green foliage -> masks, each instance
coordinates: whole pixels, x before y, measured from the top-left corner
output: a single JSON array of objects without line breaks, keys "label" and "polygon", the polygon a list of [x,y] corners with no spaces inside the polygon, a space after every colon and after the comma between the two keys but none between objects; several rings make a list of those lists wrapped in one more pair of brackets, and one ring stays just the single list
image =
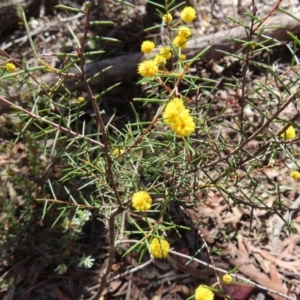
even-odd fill
[{"label": "green foliage", "polygon": [[[123,256],[131,252],[138,252],[140,260],[151,251],[149,246],[153,238],[163,237],[172,242],[174,235],[179,239],[194,225],[201,226],[201,222],[211,216],[199,213],[199,218],[187,224],[181,219],[187,219],[186,208],[191,207],[204,211],[205,203],[214,192],[222,196],[229,210],[235,207],[267,210],[270,214],[279,214],[282,218],[282,209],[286,209],[281,197],[284,187],[272,180],[264,170],[272,168],[280,173],[280,161],[290,160],[298,170],[296,143],[298,139],[285,140],[280,136],[290,126],[296,127],[295,120],[299,117],[298,94],[299,75],[295,67],[297,60],[294,53],[289,73],[280,74],[273,65],[256,61],[257,55],[279,44],[276,40],[264,35],[265,28],[263,22],[255,16],[250,15],[251,27],[231,18],[244,28],[250,40],[234,40],[246,49],[246,53],[225,53],[243,66],[243,76],[225,84],[231,88],[241,92],[239,99],[233,97],[217,106],[215,92],[217,81],[191,71],[200,59],[209,51],[210,47],[200,50],[194,57],[182,58],[183,49],[172,42],[180,20],[159,26],[166,35],[166,44],[172,51],[172,58],[167,66],[158,67],[156,75],[151,77],[146,76],[137,83],[142,86],[146,96],[134,99],[132,106],[132,117],[122,128],[115,125],[115,115],[106,121],[101,98],[111,87],[94,96],[83,65],[87,59],[103,51],[84,53],[86,43],[95,37],[87,36],[90,23],[90,6],[82,10],[59,6],[59,8],[86,14],[86,27],[82,38],[78,39],[75,33],[70,31],[78,50],[76,55],[65,53],[66,63],[59,71],[50,66],[36,54],[34,43],[30,39],[32,50],[39,64],[38,69],[18,65],[14,72],[1,71],[0,85],[4,93],[9,94],[8,85],[27,90],[23,93],[31,96],[31,103],[25,100],[26,105],[14,104],[14,113],[7,117],[12,128],[5,127],[16,139],[16,144],[1,145],[1,155],[11,158],[17,164],[1,171],[1,177],[5,176],[18,189],[16,193],[23,196],[18,202],[3,200],[1,204],[1,246],[17,243],[21,239],[40,230],[38,226],[56,233],[46,241],[41,241],[36,245],[44,252],[52,251],[57,272],[62,275],[72,263],[76,262],[79,267],[91,268],[95,259],[85,251],[80,241],[84,234],[85,225],[89,223],[94,212],[105,224],[109,233],[110,260],[100,288],[101,293],[115,255],[115,248],[125,236],[134,243],[126,249],[117,248]],[[192,133],[180,136],[176,134],[175,126],[184,126],[185,119],[175,118],[170,129],[170,120],[163,118],[169,104],[175,98],[183,99],[184,105],[174,114],[192,117],[195,127]],[[146,212],[137,212],[132,209],[131,202],[132,195],[138,191],[147,191],[152,197],[152,207]],[[47,86],[41,83],[34,90],[28,80],[37,78],[41,71],[58,74],[59,78],[55,85]],[[265,81],[258,80],[249,87],[247,80],[249,73],[257,69],[265,71]],[[152,119],[144,118],[137,109],[139,103],[153,110]],[[174,7],[157,5],[160,15],[174,11]],[[24,158],[16,151],[11,150],[22,142]],[[292,107],[294,113],[288,117],[281,114],[288,107]],[[233,122],[228,122],[228,110],[235,111],[236,115],[232,117]],[[92,22],[92,26],[107,26],[109,22]],[[267,201],[271,195],[276,199],[270,208]],[[92,117],[86,118],[86,109],[93,109]],[[263,185],[258,174],[268,182],[269,188]],[[74,80],[73,91],[67,83],[68,79]],[[81,82],[85,88],[84,95],[79,88]],[[1,187],[3,199],[7,191]],[[100,76],[105,70],[101,70],[94,77]],[[98,37],[107,42],[113,39]],[[2,51],[2,60],[7,59]],[[22,164],[28,167],[22,171]]]}]

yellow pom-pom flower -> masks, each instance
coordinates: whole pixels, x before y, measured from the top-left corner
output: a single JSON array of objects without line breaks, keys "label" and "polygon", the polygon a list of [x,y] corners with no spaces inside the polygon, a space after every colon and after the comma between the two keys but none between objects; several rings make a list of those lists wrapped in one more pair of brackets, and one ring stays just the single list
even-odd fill
[{"label": "yellow pom-pom flower", "polygon": [[281,134],[280,137],[285,140],[290,140],[295,138],[296,136],[296,132],[294,127],[293,126],[289,126],[286,131]]},{"label": "yellow pom-pom flower", "polygon": [[118,148],[114,148],[112,152],[113,157],[114,156],[118,156],[120,153],[120,149]]},{"label": "yellow pom-pom flower", "polygon": [[143,212],[149,210],[151,206],[152,202],[152,200],[149,194],[145,191],[140,191],[135,193],[134,193],[132,197],[132,205],[137,211],[141,211]]},{"label": "yellow pom-pom flower", "polygon": [[185,49],[187,46],[187,39],[184,37],[180,36],[176,36],[174,40],[173,39],[173,43],[176,47],[180,47],[181,49]]},{"label": "yellow pom-pom flower", "polygon": [[16,66],[12,63],[8,63],[5,65],[6,71],[10,73],[15,71],[16,70]]},{"label": "yellow pom-pom flower", "polygon": [[178,32],[178,36],[185,38],[187,38],[191,36],[191,29],[189,27],[185,26],[180,26]]},{"label": "yellow pom-pom flower", "polygon": [[79,96],[77,99],[78,102],[80,103],[86,100],[85,99],[83,96]]},{"label": "yellow pom-pom flower", "polygon": [[185,137],[189,136],[189,135],[195,131],[195,124],[193,119],[189,114],[187,109],[186,111],[182,112],[179,117],[177,121],[175,123],[171,123],[171,126],[175,133],[180,136]]},{"label": "yellow pom-pom flower", "polygon": [[124,149],[120,148],[114,148],[112,152],[112,156],[114,156],[115,157],[120,155],[124,153],[126,151]]},{"label": "yellow pom-pom flower", "polygon": [[208,287],[204,285],[201,285],[196,289],[195,294],[195,299],[198,300],[213,300],[214,298],[214,294]]},{"label": "yellow pom-pom flower", "polygon": [[155,46],[154,42],[150,41],[144,41],[141,46],[141,51],[145,54],[150,54],[152,52],[155,47]]},{"label": "yellow pom-pom flower", "polygon": [[300,172],[296,171],[292,171],[291,173],[291,177],[295,180],[299,181],[300,179]]},{"label": "yellow pom-pom flower", "polygon": [[158,68],[157,64],[155,60],[145,60],[139,64],[138,68],[138,72],[141,76],[146,77],[153,77],[157,74],[158,70]]},{"label": "yellow pom-pom flower", "polygon": [[191,22],[195,19],[196,15],[196,12],[194,8],[189,6],[187,7],[185,7],[180,14],[181,19],[186,23],[190,23]]},{"label": "yellow pom-pom flower", "polygon": [[187,59],[185,58],[187,58],[185,54],[181,54],[180,57],[182,61],[183,59],[183,61]]},{"label": "yellow pom-pom flower", "polygon": [[229,274],[224,274],[222,277],[222,281],[226,284],[231,284],[233,280],[232,276]]},{"label": "yellow pom-pom flower", "polygon": [[151,241],[150,246],[150,250],[153,257],[161,259],[162,258],[166,258],[170,250],[170,246],[168,242],[167,241],[162,239],[155,238]]},{"label": "yellow pom-pom flower", "polygon": [[175,122],[180,112],[185,109],[185,107],[182,100],[176,97],[167,104],[163,115],[164,122],[167,123]]},{"label": "yellow pom-pom flower", "polygon": [[167,60],[171,58],[172,54],[170,47],[164,47],[160,50],[160,54]]},{"label": "yellow pom-pom flower", "polygon": [[182,100],[178,98],[175,98],[169,102],[166,106],[163,116],[163,121],[169,125],[174,131],[177,135],[185,137],[190,135],[194,131],[196,126],[194,121],[192,117],[190,116],[189,109],[185,108],[185,107]]},{"label": "yellow pom-pom flower", "polygon": [[165,14],[162,18],[163,22],[166,23],[171,23],[173,19],[172,15],[169,13]]},{"label": "yellow pom-pom flower", "polygon": [[158,54],[160,55],[156,55],[154,59],[159,67],[164,67],[166,64],[166,58],[162,55]]}]

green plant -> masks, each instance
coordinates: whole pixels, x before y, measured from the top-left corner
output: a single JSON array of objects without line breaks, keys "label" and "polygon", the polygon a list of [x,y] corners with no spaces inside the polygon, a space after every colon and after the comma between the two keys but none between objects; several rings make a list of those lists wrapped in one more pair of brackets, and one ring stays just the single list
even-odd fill
[{"label": "green plant", "polygon": [[[192,38],[191,29],[182,23],[194,20],[194,8],[183,8],[180,21],[171,14],[179,7],[172,2],[164,6],[154,3],[163,21],[159,27],[166,35],[166,45],[152,56],[153,44],[146,43],[141,49],[149,56],[137,66],[137,71],[143,78],[138,82],[144,89],[146,97],[133,99],[142,105],[156,107],[152,119],[142,119],[133,104],[132,109],[135,119],[131,119],[121,129],[114,125],[114,116],[104,122],[100,99],[111,87],[95,95],[90,85],[84,65],[87,57],[103,52],[85,52],[89,25],[105,26],[108,22],[90,22],[90,5],[83,11],[64,6],[58,8],[86,14],[86,26],[80,41],[74,32],[70,31],[77,48],[77,54],[60,54],[67,60],[60,70],[54,69],[37,56],[33,43],[30,39],[32,50],[41,66],[37,68],[26,68],[16,63],[17,70],[9,69],[10,73],[3,71],[0,80],[5,83],[8,79],[14,86],[30,77],[34,80],[37,70],[59,74],[58,82],[50,88],[39,83],[40,94],[31,91],[33,98],[30,108],[15,104],[13,118],[18,118],[21,126],[16,129],[17,140],[26,140],[30,162],[33,168],[31,175],[35,180],[20,188],[26,191],[28,187],[34,189],[37,177],[44,177],[46,166],[33,160],[42,155],[48,160],[60,162],[60,171],[42,183],[43,189],[31,197],[27,207],[22,208],[24,219],[30,224],[39,217],[31,216],[34,205],[43,205],[41,219],[62,234],[59,241],[54,241],[55,245],[62,244],[56,254],[57,272],[63,274],[74,261],[87,268],[93,265],[94,258],[84,252],[82,246],[77,245],[73,256],[69,258],[70,244],[80,239],[84,226],[91,217],[89,210],[97,210],[97,216],[106,224],[109,238],[109,252],[108,263],[95,299],[102,294],[108,280],[117,249],[121,255],[138,252],[140,261],[150,253],[155,257],[166,258],[175,235],[180,240],[189,229],[190,224],[204,225],[210,216],[204,213],[205,203],[213,193],[221,194],[229,212],[233,207],[265,210],[282,217],[282,209],[288,210],[281,198],[282,189],[268,177],[266,170],[270,168],[280,171],[280,162],[291,161],[298,167],[296,146],[300,139],[290,130],[298,127],[295,121],[299,116],[298,100],[299,92],[295,87],[298,81],[296,59],[292,62],[289,73],[280,74],[274,70],[272,65],[259,63],[255,59],[259,53],[272,48],[278,42],[264,35],[264,20],[258,19],[254,13],[248,16],[251,21],[250,26],[231,19],[244,27],[250,39],[236,42],[246,47],[246,54],[225,53],[243,65],[243,76],[225,84],[236,90],[241,90],[241,95],[233,122],[227,122],[227,109],[232,109],[229,102],[217,107],[214,95],[216,80],[192,74],[191,69],[211,47],[204,49],[187,60],[183,52]],[[265,81],[256,81],[249,89],[246,76],[255,68],[263,69],[266,75]],[[82,81],[85,91],[85,97],[62,86],[68,78],[75,78],[74,89]],[[189,218],[185,210],[190,207],[203,209],[196,220],[187,225],[177,219]],[[89,103],[93,109],[94,121],[87,125],[84,119],[84,109]],[[288,118],[282,117],[281,113],[292,104],[295,113]],[[117,247],[125,237],[133,243],[127,250]],[[257,174],[262,174],[271,185],[272,191],[262,185]],[[7,223],[13,214],[11,204],[1,207],[8,213]],[[267,203],[268,196],[275,193],[276,200],[271,207]],[[40,247],[46,252],[50,246],[43,243]],[[10,58],[5,52],[1,50],[2,58]],[[297,75],[296,80],[287,76],[293,73]],[[0,97],[1,101],[11,104],[6,98]],[[251,116],[255,116],[260,120],[259,124]],[[266,91],[272,95],[273,99],[266,96]],[[207,289],[206,293],[212,296],[211,290]],[[93,76],[100,76],[106,69]],[[202,244],[210,251],[203,239]],[[30,126],[31,134],[25,132]],[[35,142],[39,147],[30,147]],[[7,175],[17,180],[18,176]],[[190,259],[197,253],[190,253]],[[79,70],[76,74],[71,67]],[[157,243],[153,252],[153,243]]]}]

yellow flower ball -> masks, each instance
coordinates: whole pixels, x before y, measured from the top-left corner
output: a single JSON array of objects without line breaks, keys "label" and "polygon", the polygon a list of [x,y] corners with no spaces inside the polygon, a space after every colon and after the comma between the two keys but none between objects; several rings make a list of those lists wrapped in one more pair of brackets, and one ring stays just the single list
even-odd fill
[{"label": "yellow flower ball", "polygon": [[201,285],[196,289],[195,294],[195,299],[198,300],[213,300],[214,298],[214,294],[208,287],[204,285]]},{"label": "yellow flower ball", "polygon": [[83,96],[79,96],[77,100],[79,103],[85,101],[85,98]]},{"label": "yellow flower ball", "polygon": [[176,36],[174,40],[173,39],[173,43],[176,47],[180,47],[181,49],[185,49],[187,46],[187,41],[185,37],[180,36]]},{"label": "yellow flower ball", "polygon": [[187,59],[185,58],[187,58],[185,54],[181,54],[180,57],[182,61],[183,59],[183,61]]},{"label": "yellow flower ball", "polygon": [[296,171],[292,171],[291,173],[291,177],[295,180],[299,181],[300,179],[300,172]]},{"label": "yellow flower ball", "polygon": [[292,125],[288,127],[285,132],[284,132],[279,136],[283,139],[286,140],[290,140],[295,138],[296,137],[296,133],[295,129]]},{"label": "yellow flower ball", "polygon": [[158,68],[157,64],[155,60],[145,60],[139,64],[138,68],[138,72],[141,76],[146,77],[153,77],[157,74],[158,70]]},{"label": "yellow flower ball", "polygon": [[177,135],[184,137],[188,137],[191,133],[195,131],[195,127],[196,127],[195,123],[192,117],[190,116],[189,109],[185,108],[185,107],[182,100],[178,98],[175,98],[169,102],[166,106],[163,116],[163,121],[169,125],[174,131]]},{"label": "yellow flower ball", "polygon": [[160,50],[160,54],[165,57],[166,60],[170,59],[172,55],[172,53],[170,47],[164,47]]},{"label": "yellow flower ball", "polygon": [[113,157],[114,156],[118,156],[120,153],[120,149],[118,148],[114,148],[112,152]]},{"label": "yellow flower ball", "polygon": [[158,258],[166,258],[170,250],[170,246],[168,242],[167,241],[162,239],[155,238],[151,241],[150,246],[150,250],[153,257]]},{"label": "yellow flower ball", "polygon": [[178,32],[178,36],[185,38],[187,38],[191,36],[191,29],[189,27],[185,26],[180,26]]},{"label": "yellow flower ball", "polygon": [[180,14],[181,19],[186,23],[190,23],[191,22],[195,19],[196,15],[196,12],[194,8],[189,6],[187,7],[185,7]]},{"label": "yellow flower ball", "polygon": [[166,23],[171,23],[173,19],[172,15],[169,13],[165,14],[162,18],[163,22]]},{"label": "yellow flower ball", "polygon": [[[172,128],[176,134],[182,137],[186,137],[190,135],[195,131],[195,127],[196,127],[195,123],[192,117],[187,113],[181,113],[179,118],[178,118],[176,122],[170,124]],[[187,112],[189,111],[187,110],[186,110]]]},{"label": "yellow flower ball", "polygon": [[149,194],[145,191],[140,191],[135,193],[134,193],[132,197],[132,205],[137,211],[141,211],[143,212],[149,210],[151,206],[152,202],[152,200]]},{"label": "yellow flower ball", "polygon": [[152,52],[155,47],[155,46],[154,42],[150,41],[144,41],[141,46],[141,51],[145,54],[150,54]]},{"label": "yellow flower ball", "polygon": [[12,63],[7,63],[5,66],[7,72],[11,72],[10,73],[15,71],[16,70],[16,66]]},{"label": "yellow flower ball", "polygon": [[115,157],[120,155],[124,153],[126,151],[124,149],[120,148],[114,148],[112,152],[112,156],[114,156]]},{"label": "yellow flower ball", "polygon": [[226,284],[231,284],[233,280],[232,276],[229,274],[224,274],[222,277],[222,281]]},{"label": "yellow flower ball", "polygon": [[163,119],[165,123],[175,122],[180,112],[185,109],[185,107],[182,100],[176,97],[167,104],[163,115]]},{"label": "yellow flower ball", "polygon": [[158,54],[160,55],[156,55],[154,59],[159,67],[164,67],[166,64],[166,58],[162,55]]}]

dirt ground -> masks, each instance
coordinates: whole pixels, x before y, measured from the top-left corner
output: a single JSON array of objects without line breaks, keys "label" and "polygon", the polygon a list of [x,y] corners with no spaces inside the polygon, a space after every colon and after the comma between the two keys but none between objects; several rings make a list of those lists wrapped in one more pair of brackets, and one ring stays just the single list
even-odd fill
[{"label": "dirt ground", "polygon": [[[269,166],[253,175],[260,183],[256,190],[266,200],[267,206],[278,210],[286,221],[293,220],[294,232],[287,229],[280,217],[259,206],[252,208],[246,205],[229,209],[230,203],[224,201],[224,195],[212,188],[203,198],[204,209],[199,210],[185,208],[182,224],[191,228],[191,233],[183,233],[179,252],[184,253],[183,248],[197,248],[205,242],[212,250],[210,254],[205,250],[196,257],[223,270],[230,270],[235,266],[239,266],[238,275],[257,283],[257,286],[237,283],[223,289],[235,299],[284,299],[283,294],[293,299],[300,299],[300,247],[299,226],[300,216],[298,209],[300,205],[299,184],[288,177],[290,161],[278,160],[277,171]],[[93,299],[107,262],[108,240],[105,226],[95,214],[84,229],[84,236],[77,241],[97,260],[92,269],[69,268],[67,274],[59,275],[55,271],[54,257],[60,246],[55,239],[57,232],[43,224],[34,224],[26,238],[20,238],[17,248],[6,243],[1,255],[0,270],[0,299],[45,300]],[[118,252],[109,281],[101,299],[126,300],[130,299],[181,300],[192,296],[197,285],[210,277],[210,270],[196,262],[185,267],[186,259],[179,260],[171,254],[169,259],[156,261],[139,269],[137,259],[133,254],[125,258],[121,256],[127,248],[125,244]],[[151,38],[158,46],[164,40],[160,32],[147,33],[144,29],[158,22],[155,12],[145,1],[132,0],[133,8],[129,8],[119,3],[100,1],[93,9],[92,20],[112,20],[116,25],[92,29],[91,33],[118,39],[119,43],[104,41],[89,42],[87,50],[102,49],[107,51],[94,60],[112,59],[127,54],[139,52],[141,43],[146,38]],[[52,8],[45,15],[33,17],[30,24],[34,43],[39,54],[54,68],[58,68],[63,61],[48,53],[74,52],[75,46],[67,26],[80,36],[84,26],[84,16]],[[188,3],[197,9],[197,20],[193,24],[193,37],[200,37],[234,28],[236,24],[227,18],[229,16],[250,23],[244,14],[253,10],[253,1],[208,0],[192,1]],[[232,117],[238,110],[237,90],[232,90],[226,86],[232,76],[242,78],[242,64],[226,56],[214,61],[199,61],[193,70],[194,74],[206,76],[219,82],[216,88],[205,100],[215,98],[215,116],[226,106],[225,121],[229,124],[233,121]],[[34,196],[39,193],[44,183],[25,175],[32,171],[30,152],[21,141],[14,145],[13,124],[8,124],[3,106],[0,115],[0,125],[6,128],[0,138],[1,147],[10,151],[0,153],[0,170],[12,170],[27,180]],[[121,111],[115,126],[121,128],[126,124],[127,117],[133,117],[130,107],[132,99],[145,96],[145,92],[136,83],[136,77],[125,78],[120,85],[105,96],[104,103],[107,121],[117,111]],[[0,35],[0,47],[13,57],[32,66],[38,65],[29,44],[24,27],[17,24],[15,28]],[[22,186],[18,186],[19,177],[8,181],[6,176],[0,175],[1,188],[0,195],[5,203],[13,200],[16,207],[23,205]],[[281,73],[289,69],[290,56],[285,42],[273,49],[269,56]],[[277,1],[256,1],[258,17],[265,17],[276,5]],[[291,213],[278,205],[272,180],[287,188],[281,193],[286,206],[292,209]],[[142,119],[150,120],[156,110],[134,103]],[[285,0],[279,6],[293,13],[300,11],[298,0]],[[247,86],[250,91],[254,81],[262,79],[265,75],[258,67],[249,76]],[[66,5],[80,7],[79,0],[59,1]],[[241,189],[250,198],[249,182],[245,180]],[[54,164],[59,169],[60,162],[43,161],[38,159],[44,167]],[[288,118],[293,114],[293,108],[288,108],[283,115]],[[264,64],[267,60],[263,54],[256,59]],[[71,244],[62,251],[72,252],[75,246]],[[300,151],[299,142],[294,144],[296,153]],[[230,187],[232,193],[240,194],[240,190]],[[94,87],[96,93],[101,91],[105,86]],[[46,247],[41,241],[53,241]],[[276,290],[278,294],[271,293],[267,289]],[[16,98],[26,104],[27,99]],[[232,134],[228,128],[224,135]],[[54,170],[52,176],[60,176]],[[201,218],[202,224],[194,223]],[[92,112],[87,112],[88,119]],[[256,122],[261,122],[258,116]],[[37,214],[36,220],[41,220]],[[296,123],[300,126],[299,118]],[[258,145],[250,144],[254,148]]]}]

